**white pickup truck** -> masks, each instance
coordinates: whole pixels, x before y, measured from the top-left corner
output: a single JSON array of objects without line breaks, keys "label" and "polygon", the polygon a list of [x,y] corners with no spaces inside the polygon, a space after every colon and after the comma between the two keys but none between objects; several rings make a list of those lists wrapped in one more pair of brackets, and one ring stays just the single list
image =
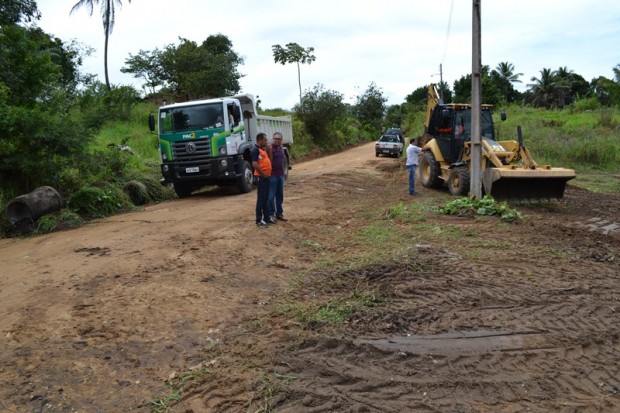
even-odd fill
[{"label": "white pickup truck", "polygon": [[389,155],[395,157],[400,157],[403,152],[403,148],[404,144],[400,136],[396,134],[385,134],[375,143],[375,153],[377,157],[380,155]]}]

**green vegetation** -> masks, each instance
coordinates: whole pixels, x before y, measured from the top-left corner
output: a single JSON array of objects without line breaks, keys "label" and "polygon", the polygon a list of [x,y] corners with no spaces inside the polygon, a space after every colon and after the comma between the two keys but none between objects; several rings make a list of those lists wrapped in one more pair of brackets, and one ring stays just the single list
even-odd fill
[{"label": "green vegetation", "polygon": [[491,195],[486,195],[481,199],[477,200],[472,197],[462,197],[449,202],[443,207],[439,208],[439,212],[446,215],[471,215],[475,214],[482,215],[494,215],[499,216],[502,221],[507,222],[512,222],[516,220],[525,221],[520,212],[515,209],[510,207],[506,201],[497,202]]},{"label": "green vegetation", "polygon": [[340,325],[353,314],[362,311],[366,308],[375,306],[383,301],[375,290],[358,286],[347,296],[330,297],[311,303],[305,303],[293,302],[280,306],[277,311],[280,314],[290,315],[300,323],[312,329],[317,329],[334,325]]}]

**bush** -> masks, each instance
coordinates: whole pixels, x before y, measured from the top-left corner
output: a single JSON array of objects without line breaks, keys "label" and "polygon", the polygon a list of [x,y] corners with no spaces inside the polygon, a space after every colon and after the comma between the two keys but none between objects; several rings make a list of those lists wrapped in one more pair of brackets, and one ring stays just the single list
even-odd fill
[{"label": "bush", "polygon": [[76,213],[67,209],[65,209],[58,212],[47,214],[43,216],[38,220],[36,229],[34,230],[33,234],[42,234],[64,229],[76,228],[82,225],[83,221],[81,217]]},{"label": "bush", "polygon": [[124,211],[132,209],[131,204],[124,193],[115,187],[109,186],[102,189],[97,187],[89,186],[84,186],[72,195],[68,203],[68,208],[85,218],[99,218],[115,214]]}]

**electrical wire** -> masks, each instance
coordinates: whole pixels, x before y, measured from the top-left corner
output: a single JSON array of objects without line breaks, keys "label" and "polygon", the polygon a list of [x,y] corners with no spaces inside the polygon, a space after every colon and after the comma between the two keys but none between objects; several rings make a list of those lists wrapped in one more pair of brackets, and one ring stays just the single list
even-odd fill
[{"label": "electrical wire", "polygon": [[451,0],[451,2],[449,16],[445,42],[441,63],[442,65],[445,61],[446,56],[447,52],[447,49],[449,41],[451,25],[453,13],[454,4],[454,0]]}]

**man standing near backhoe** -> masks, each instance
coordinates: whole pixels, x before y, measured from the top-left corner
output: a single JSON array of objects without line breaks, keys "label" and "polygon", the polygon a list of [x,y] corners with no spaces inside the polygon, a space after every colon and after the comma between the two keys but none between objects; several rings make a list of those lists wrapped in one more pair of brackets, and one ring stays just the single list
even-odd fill
[{"label": "man standing near backhoe", "polygon": [[406,167],[408,171],[409,177],[409,195],[417,195],[417,192],[415,190],[415,175],[418,162],[419,155],[422,153],[422,149],[416,145],[418,141],[414,138],[410,138],[410,143],[406,150],[407,159],[406,162]]}]

